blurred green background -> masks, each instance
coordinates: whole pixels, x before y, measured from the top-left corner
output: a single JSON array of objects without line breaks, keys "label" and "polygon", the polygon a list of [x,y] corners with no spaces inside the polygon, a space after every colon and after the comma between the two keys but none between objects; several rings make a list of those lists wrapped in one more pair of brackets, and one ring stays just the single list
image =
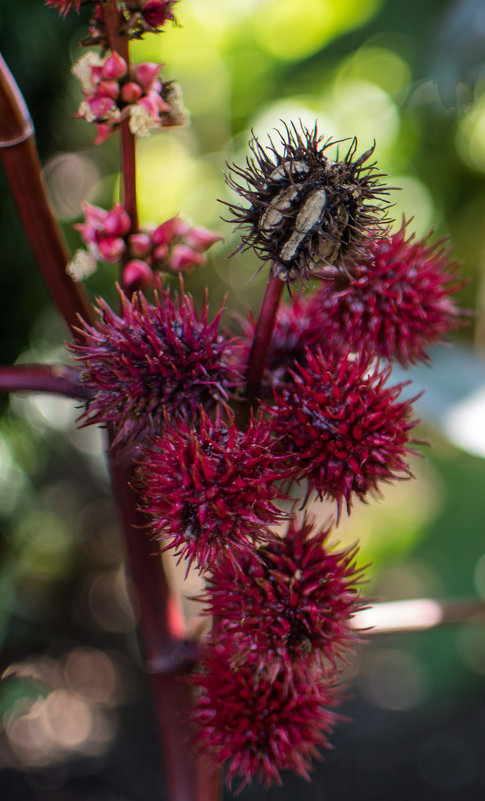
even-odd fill
[{"label": "blurred green background", "polygon": [[[245,158],[251,128],[262,138],[283,119],[299,119],[336,139],[358,136],[360,153],[376,142],[376,157],[391,186],[397,226],[404,214],[417,235],[449,236],[467,282],[460,299],[476,316],[458,334],[455,349],[437,348],[435,366],[414,371],[415,389],[429,388],[420,408],[423,424],[419,435],[433,440],[423,462],[413,461],[417,480],[391,488],[382,501],[359,507],[342,528],[342,539],[362,539],[362,563],[372,562],[369,594],[384,598],[485,596],[485,362],[485,7],[481,0],[410,0],[405,4],[379,0],[182,0],[177,11],[180,26],[133,44],[133,59],[165,62],[164,77],[180,81],[193,120],[190,127],[156,133],[138,146],[141,221],[158,223],[177,212],[224,234],[225,243],[215,246],[209,264],[187,278],[187,286],[197,297],[207,283],[213,311],[228,293],[228,310],[258,309],[265,278],[250,253],[227,258],[238,243],[217,199],[229,199],[223,176],[226,162]],[[79,796],[67,790],[65,765],[82,765],[86,775],[100,773],[127,734],[123,721],[131,720],[130,755],[143,759],[135,738],[148,724],[129,711],[144,692],[122,553],[99,433],[76,429],[73,403],[44,396],[3,398],[0,425],[0,667],[8,672],[0,687],[0,775],[42,797],[42,776],[51,776],[50,799],[105,798],[118,801],[159,798],[154,779],[146,793],[135,783]],[[86,36],[86,10],[62,20],[39,0],[22,0],[0,6],[0,47],[25,96],[36,125],[38,145],[54,207],[73,250],[81,245],[72,223],[79,220],[82,200],[108,206],[117,198],[119,156],[116,139],[94,149],[92,127],[72,118],[80,99],[79,86],[68,70],[81,53],[76,42]],[[388,714],[397,730],[418,715],[424,726],[475,706],[485,695],[485,627],[473,623],[440,632],[375,640],[356,659],[351,684],[366,714]],[[0,170],[1,300],[1,363],[66,360],[62,345],[66,334],[44,290]],[[465,732],[448,761],[473,766],[440,784],[440,770],[428,768],[451,747],[423,745],[416,759],[414,794],[423,786],[423,797],[483,798],[483,746]],[[103,265],[87,284],[89,292],[112,297],[115,267]],[[341,799],[337,785],[329,790],[323,777],[319,796],[297,785],[304,798]],[[380,799],[378,787],[360,798]],[[353,718],[362,708],[349,704]]]}]

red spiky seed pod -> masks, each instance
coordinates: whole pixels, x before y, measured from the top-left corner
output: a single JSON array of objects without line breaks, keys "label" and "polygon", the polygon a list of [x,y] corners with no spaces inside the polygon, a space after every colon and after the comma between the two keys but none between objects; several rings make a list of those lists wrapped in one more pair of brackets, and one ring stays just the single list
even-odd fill
[{"label": "red spiky seed pod", "polygon": [[339,551],[329,545],[330,529],[315,530],[311,521],[292,519],[284,537],[276,538],[253,553],[243,554],[240,566],[236,566],[231,558],[223,557],[211,571],[207,588],[204,594],[205,612],[215,617],[214,637],[232,638],[231,664],[236,668],[251,659],[258,671],[265,670],[271,675],[282,670],[292,670],[295,662],[318,662],[325,670],[325,663],[335,665],[356,638],[355,631],[350,624],[351,616],[363,606],[358,587],[361,573],[356,567],[357,547]]},{"label": "red spiky seed pod", "polygon": [[288,474],[278,466],[269,429],[265,420],[252,420],[246,431],[240,431],[233,422],[227,423],[217,417],[213,423],[202,410],[198,427],[181,420],[174,424],[167,423],[162,433],[145,448],[139,474],[146,511],[150,519],[152,535],[164,544],[164,548],[174,548],[177,555],[205,571],[225,555],[232,561],[260,540],[271,536],[267,527],[281,519],[282,514],[274,505],[274,500],[285,496],[276,483]]},{"label": "red spiky seed pod", "polygon": [[293,770],[308,780],[311,759],[319,758],[318,747],[329,747],[328,736],[338,718],[333,709],[338,702],[336,687],[317,670],[296,672],[290,683],[284,670],[270,678],[266,672],[258,672],[250,662],[237,669],[232,668],[230,646],[220,643],[206,649],[201,665],[191,679],[197,690],[192,716],[196,731],[194,739],[208,759],[214,770],[226,766],[226,781],[229,786],[235,778],[241,778],[238,792],[256,776],[268,786],[275,782],[281,784],[280,771]]},{"label": "red spiky seed pod", "polygon": [[116,434],[114,446],[141,440],[148,434],[159,431],[167,417],[196,419],[200,404],[210,409],[220,403],[224,404],[239,379],[229,364],[233,343],[217,331],[222,308],[212,322],[208,321],[207,296],[198,315],[191,296],[183,292],[172,298],[167,290],[155,294],[153,305],[140,293],[135,293],[130,301],[120,290],[122,311],[118,316],[103,299],[98,300],[99,321],[93,326],[83,323],[79,329],[80,341],[69,345],[75,359],[85,364],[82,374],[83,384],[92,391],[93,395],[80,419],[83,425],[100,423],[105,426],[112,426]]},{"label": "red spiky seed pod", "polygon": [[405,367],[420,360],[430,362],[426,351],[462,322],[464,316],[451,297],[462,285],[456,274],[455,265],[451,259],[449,249],[443,241],[428,245],[429,236],[417,241],[412,236],[406,237],[406,222],[395,235],[370,242],[368,254],[352,268],[352,276],[342,274],[324,282],[314,301],[314,315],[319,317],[322,340],[332,341],[335,347],[370,352],[379,358],[398,361]]},{"label": "red spiky seed pod", "polygon": [[268,407],[272,420],[273,431],[279,438],[279,447],[293,465],[295,479],[308,481],[308,494],[314,489],[321,498],[329,497],[336,499],[339,515],[343,500],[349,511],[354,494],[363,501],[369,491],[377,491],[380,483],[410,476],[405,457],[414,452],[409,447],[410,440],[409,431],[418,423],[410,419],[413,399],[398,401],[403,385],[385,386],[390,374],[390,367],[382,370],[362,353],[355,357],[348,353],[341,356],[325,355],[320,350],[315,354],[308,353],[307,366],[294,372],[294,383],[291,389],[278,394],[272,407]]},{"label": "red spiky seed pod", "polygon": [[343,159],[335,161],[326,153],[336,143],[319,135],[316,126],[310,131],[301,124],[301,131],[294,124],[285,126],[285,133],[277,132],[281,141],[278,149],[270,139],[270,147],[264,149],[255,136],[250,144],[253,157],[246,159],[246,169],[233,164],[227,182],[250,206],[244,207],[227,203],[233,216],[228,222],[234,222],[243,229],[242,244],[254,249],[262,259],[271,260],[273,273],[288,281],[306,280],[319,273],[325,264],[340,265],[343,261],[352,262],[359,257],[368,238],[378,236],[385,221],[386,206],[378,201],[388,190],[380,183],[381,175],[372,163],[367,163],[373,152],[372,148],[354,160],[357,142],[354,138]]}]

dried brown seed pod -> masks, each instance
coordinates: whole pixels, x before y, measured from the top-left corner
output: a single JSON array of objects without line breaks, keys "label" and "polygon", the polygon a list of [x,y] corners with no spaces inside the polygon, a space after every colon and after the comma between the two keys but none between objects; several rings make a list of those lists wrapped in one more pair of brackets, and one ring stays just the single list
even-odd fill
[{"label": "dried brown seed pod", "polygon": [[284,124],[284,132],[277,131],[281,144],[277,148],[270,139],[270,146],[265,149],[254,135],[250,145],[253,156],[247,158],[245,168],[232,165],[226,182],[250,205],[244,206],[227,203],[233,217],[228,220],[243,228],[242,245],[253,248],[260,257],[272,261],[272,272],[290,283],[326,272],[324,268],[345,266],[348,271],[362,253],[365,243],[384,234],[389,221],[386,215],[389,204],[382,200],[389,190],[381,182],[382,176],[374,162],[369,163],[374,146],[355,159],[357,140],[353,138],[344,157],[333,161],[327,154],[329,148],[339,143],[318,134],[316,123],[313,129]]}]

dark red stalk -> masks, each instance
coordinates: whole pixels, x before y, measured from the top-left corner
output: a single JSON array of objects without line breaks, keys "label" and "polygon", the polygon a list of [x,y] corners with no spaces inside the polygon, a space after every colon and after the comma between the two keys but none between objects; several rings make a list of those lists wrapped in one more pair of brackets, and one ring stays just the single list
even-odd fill
[{"label": "dark red stalk", "polygon": [[81,384],[79,372],[72,368],[61,365],[36,365],[18,365],[10,367],[0,367],[0,392],[39,391],[62,395],[76,399],[89,399],[91,392]]},{"label": "dark red stalk", "polygon": [[247,384],[247,392],[249,400],[253,400],[258,394],[266,363],[277,313],[285,284],[278,276],[272,276],[267,284],[251,348],[246,376]]},{"label": "dark red stalk", "polygon": [[212,773],[202,758],[198,758],[190,739],[188,718],[192,701],[192,689],[183,677],[195,660],[196,648],[183,639],[181,629],[183,624],[177,598],[172,595],[158,552],[158,546],[152,543],[146,532],[146,519],[139,507],[139,498],[131,483],[133,469],[112,461],[111,469],[114,492],[119,504],[125,536],[125,540],[135,585],[135,592],[147,668],[150,673],[155,700],[155,713],[159,729],[161,750],[166,772],[167,798],[171,801],[217,801],[221,796],[222,790],[220,772]]},{"label": "dark red stalk", "polygon": [[135,137],[131,132],[129,128],[129,124],[126,119],[121,124],[122,162],[123,188],[123,202],[128,213],[131,219],[131,233],[136,233],[138,230],[138,216],[136,186],[136,146]]},{"label": "dark red stalk", "polygon": [[74,328],[78,321],[76,316],[80,315],[89,322],[92,317],[92,311],[83,288],[72,281],[65,271],[69,253],[49,203],[34,140],[33,126],[23,98],[4,60],[0,57],[0,153],[16,204],[35,257],[54,301],[75,336]]},{"label": "dark red stalk", "polygon": [[[130,132],[128,119],[121,123],[121,148],[122,152],[121,159],[121,171],[123,183],[123,202],[131,220],[131,234],[138,231],[138,218],[136,184],[136,145],[135,136]],[[125,60],[128,65],[130,64],[129,57],[129,45],[127,37],[120,34],[122,21],[117,6],[116,0],[111,0],[104,8],[104,17],[111,51],[117,51]]]},{"label": "dark red stalk", "polygon": [[[182,619],[177,599],[171,592],[161,559],[146,532],[146,520],[140,509],[140,499],[132,484],[133,466],[124,466],[111,459],[111,471],[114,490],[120,508],[126,544],[136,591],[139,619],[147,666],[152,675],[152,686],[155,698],[155,711],[159,732],[162,758],[166,771],[167,797],[172,801],[216,801],[223,796],[220,772],[212,773],[203,758],[198,758],[190,738],[189,724],[187,719],[192,703],[192,690],[182,676],[194,656],[182,635]],[[135,138],[129,129],[128,122],[124,121],[121,126],[123,201],[132,222],[131,233],[138,230],[138,218],[136,188]],[[121,20],[116,0],[111,0],[104,7],[104,17],[111,51],[117,51],[129,65],[128,39],[120,34]]]},{"label": "dark red stalk", "polygon": [[149,671],[163,673],[176,670],[186,665],[188,654],[180,635],[183,631],[184,625],[177,598],[171,594],[167,578],[163,569],[158,546],[151,541],[146,530],[147,520],[139,508],[140,500],[131,483],[133,478],[134,469],[132,465],[113,460],[111,468],[113,487],[119,506],[123,524],[127,549],[135,581],[136,601],[138,608],[140,626],[142,630],[144,655]]}]

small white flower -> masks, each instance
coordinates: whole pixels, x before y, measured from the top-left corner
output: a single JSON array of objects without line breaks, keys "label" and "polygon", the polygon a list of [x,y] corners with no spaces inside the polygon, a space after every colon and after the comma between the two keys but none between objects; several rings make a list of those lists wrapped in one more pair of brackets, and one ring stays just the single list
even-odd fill
[{"label": "small white flower", "polygon": [[115,105],[113,104],[104,115],[104,119],[107,121],[111,120],[116,121],[120,120],[121,113],[120,109]]},{"label": "small white flower", "polygon": [[190,113],[184,104],[181,86],[176,82],[171,82],[165,89],[163,95],[163,100],[172,108],[167,113],[170,121],[168,125],[175,126],[186,126],[190,121]]},{"label": "small white flower", "polygon": [[93,51],[88,51],[72,66],[71,71],[80,81],[83,92],[87,94],[94,92],[96,87],[92,77],[92,67],[102,67],[107,59],[101,57]]},{"label": "small white flower", "polygon": [[153,117],[147,109],[141,105],[137,104],[131,106],[129,111],[130,115],[129,120],[129,128],[132,134],[142,137],[146,137],[150,135],[152,129],[159,126],[159,121]]},{"label": "small white flower", "polygon": [[84,99],[80,104],[78,108],[76,116],[85,120],[89,122],[95,122],[96,118],[89,105]]},{"label": "small white flower", "polygon": [[76,282],[80,282],[94,273],[97,267],[97,261],[90,253],[82,249],[78,249],[66,266],[66,273]]}]

